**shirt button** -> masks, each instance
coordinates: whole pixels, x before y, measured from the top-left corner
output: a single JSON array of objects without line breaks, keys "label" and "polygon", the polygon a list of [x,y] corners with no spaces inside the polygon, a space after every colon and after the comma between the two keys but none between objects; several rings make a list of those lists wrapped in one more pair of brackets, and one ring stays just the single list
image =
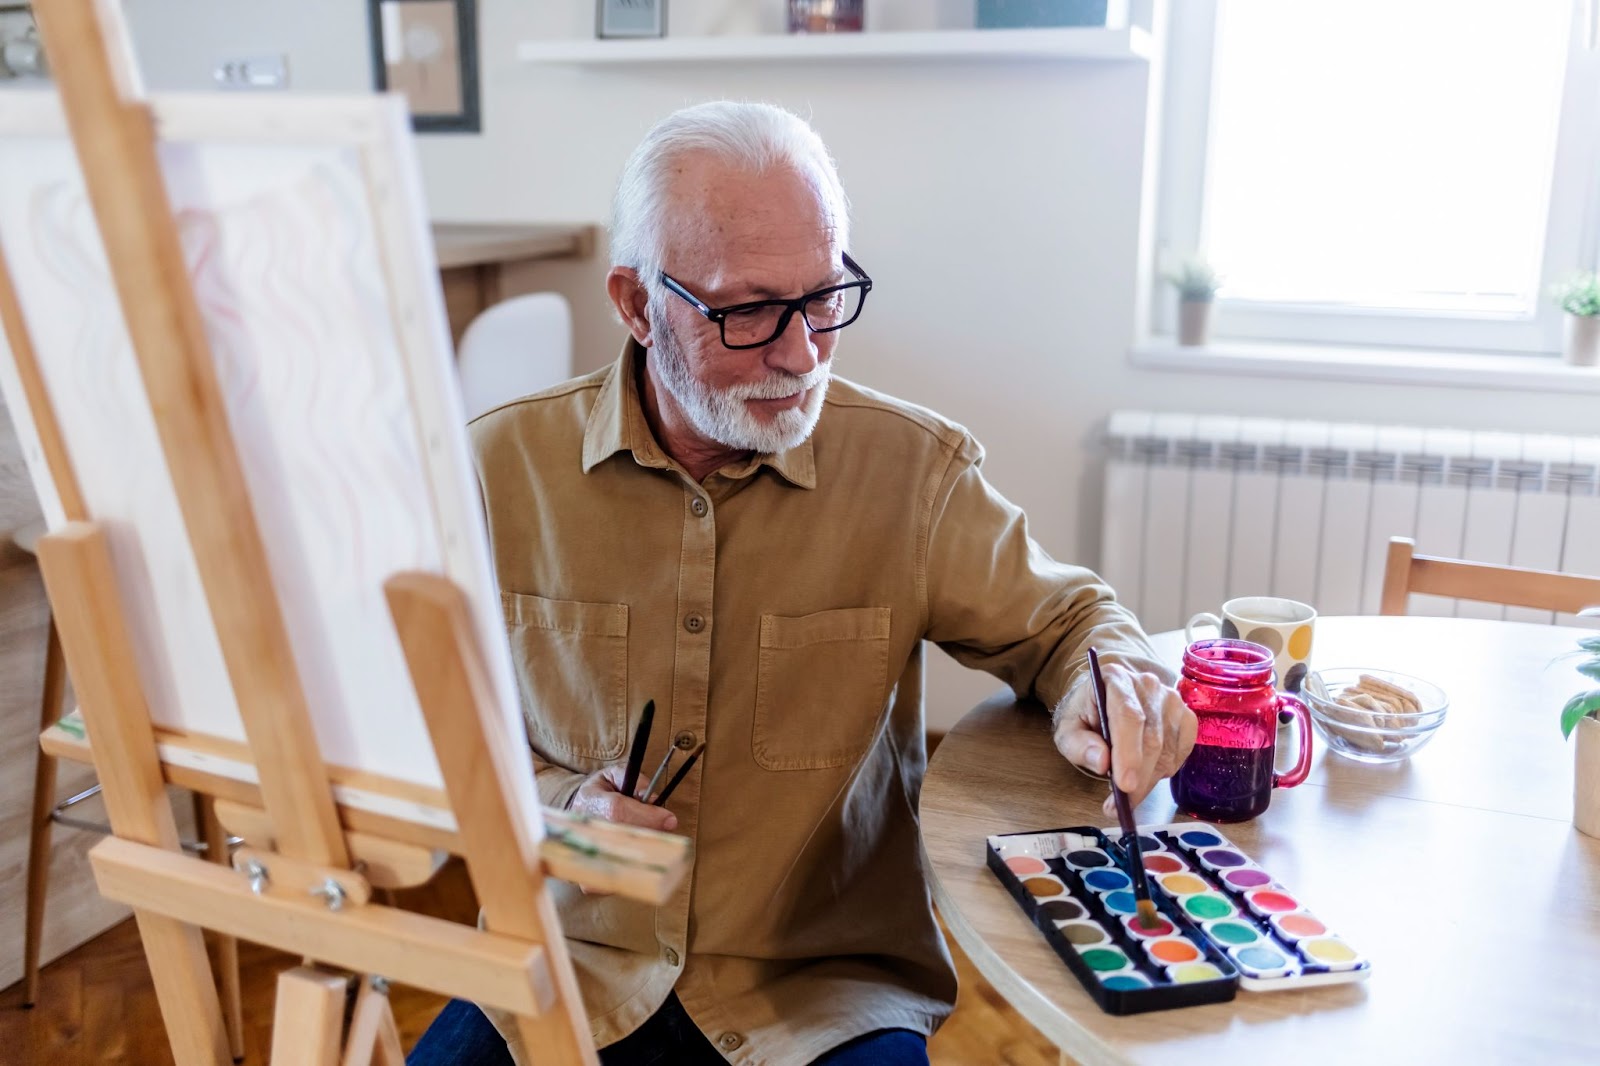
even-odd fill
[{"label": "shirt button", "polygon": [[681,750],[688,750],[695,746],[696,742],[696,736],[693,732],[687,731],[681,731],[675,736],[674,741],[675,746]]},{"label": "shirt button", "polygon": [[703,616],[697,613],[691,613],[684,618],[684,625],[687,631],[691,633],[699,633],[704,629],[706,624]]},{"label": "shirt button", "polygon": [[665,958],[669,965],[675,968],[679,963],[679,955],[674,949],[668,948],[665,953]]},{"label": "shirt button", "polygon": [[719,1047],[726,1051],[731,1051],[736,1049],[741,1046],[743,1042],[743,1038],[741,1034],[734,1032],[724,1032],[718,1036],[717,1041]]},{"label": "shirt button", "polygon": [[697,496],[691,501],[690,508],[693,514],[698,517],[704,517],[708,511],[708,506],[703,498]]}]

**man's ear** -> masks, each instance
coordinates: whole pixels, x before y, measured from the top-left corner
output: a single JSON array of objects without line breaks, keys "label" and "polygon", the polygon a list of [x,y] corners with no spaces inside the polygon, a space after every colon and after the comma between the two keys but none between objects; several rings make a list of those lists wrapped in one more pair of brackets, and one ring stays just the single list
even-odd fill
[{"label": "man's ear", "polygon": [[648,315],[648,293],[635,270],[629,267],[615,266],[607,272],[606,283],[608,295],[619,317],[637,342],[644,347],[650,347],[653,341],[651,324]]}]

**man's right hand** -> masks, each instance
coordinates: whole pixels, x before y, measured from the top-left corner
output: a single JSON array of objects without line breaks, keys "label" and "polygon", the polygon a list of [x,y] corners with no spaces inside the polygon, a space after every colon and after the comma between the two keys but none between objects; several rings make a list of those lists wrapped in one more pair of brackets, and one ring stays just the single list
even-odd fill
[{"label": "man's right hand", "polygon": [[625,795],[621,790],[625,767],[615,764],[590,775],[584,780],[575,793],[569,806],[570,810],[608,821],[668,832],[675,830],[678,823],[676,816],[666,808],[647,804],[636,798]]}]

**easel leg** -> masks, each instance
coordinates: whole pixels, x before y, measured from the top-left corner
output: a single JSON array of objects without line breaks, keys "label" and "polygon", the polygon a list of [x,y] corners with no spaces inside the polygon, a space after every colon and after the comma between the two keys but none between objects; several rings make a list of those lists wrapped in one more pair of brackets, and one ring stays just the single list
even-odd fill
[{"label": "easel leg", "polygon": [[[104,531],[93,524],[74,523],[40,540],[38,553],[69,670],[83,706],[84,716],[113,829],[119,837],[176,852],[179,848],[178,832],[165,791],[154,737]],[[140,932],[177,1066],[222,1066],[230,1060],[215,987],[200,928],[151,914],[136,911]]]},{"label": "easel leg", "polygon": [[[219,1066],[227,1061],[224,1035],[201,928],[143,911],[134,912],[156,990],[161,1013],[177,1066]],[[210,1011],[194,1008],[209,1001]]]},{"label": "easel leg", "polygon": [[[27,871],[24,966],[25,980],[24,1007],[32,1008],[37,1001],[39,977],[39,960],[49,876],[57,763],[55,759],[36,746],[36,767]],[[60,716],[65,678],[65,664],[53,613],[49,623],[41,711],[41,732],[53,725]]]},{"label": "easel leg", "polygon": [[[245,1055],[243,1032],[238,943],[236,938],[218,934],[215,938],[220,976],[223,1011],[231,1055],[236,1063],[242,1061]],[[214,797],[194,792],[194,811],[197,831],[206,846],[207,859],[229,867],[228,835],[217,816]]]},{"label": "easel leg", "polygon": [[271,1066],[339,1066],[341,1039],[348,982],[347,976],[330,974],[306,967],[298,967],[279,974],[273,1029]]},{"label": "easel leg", "polygon": [[369,978],[365,982],[358,996],[354,1010],[341,1066],[404,1066],[404,1055],[386,990],[379,987]]}]

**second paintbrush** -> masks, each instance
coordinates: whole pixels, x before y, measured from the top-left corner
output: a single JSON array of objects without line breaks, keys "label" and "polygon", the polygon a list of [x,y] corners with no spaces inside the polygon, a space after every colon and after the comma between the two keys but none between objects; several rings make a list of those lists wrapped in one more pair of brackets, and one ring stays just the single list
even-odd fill
[{"label": "second paintbrush", "polygon": [[[703,741],[689,751],[688,757],[668,782],[664,789],[652,800],[645,801],[657,806],[663,806],[667,799],[686,776],[704,750],[705,745]],[[667,760],[664,760],[657,772],[657,777],[666,767]],[[668,760],[673,752],[668,751]]]}]

